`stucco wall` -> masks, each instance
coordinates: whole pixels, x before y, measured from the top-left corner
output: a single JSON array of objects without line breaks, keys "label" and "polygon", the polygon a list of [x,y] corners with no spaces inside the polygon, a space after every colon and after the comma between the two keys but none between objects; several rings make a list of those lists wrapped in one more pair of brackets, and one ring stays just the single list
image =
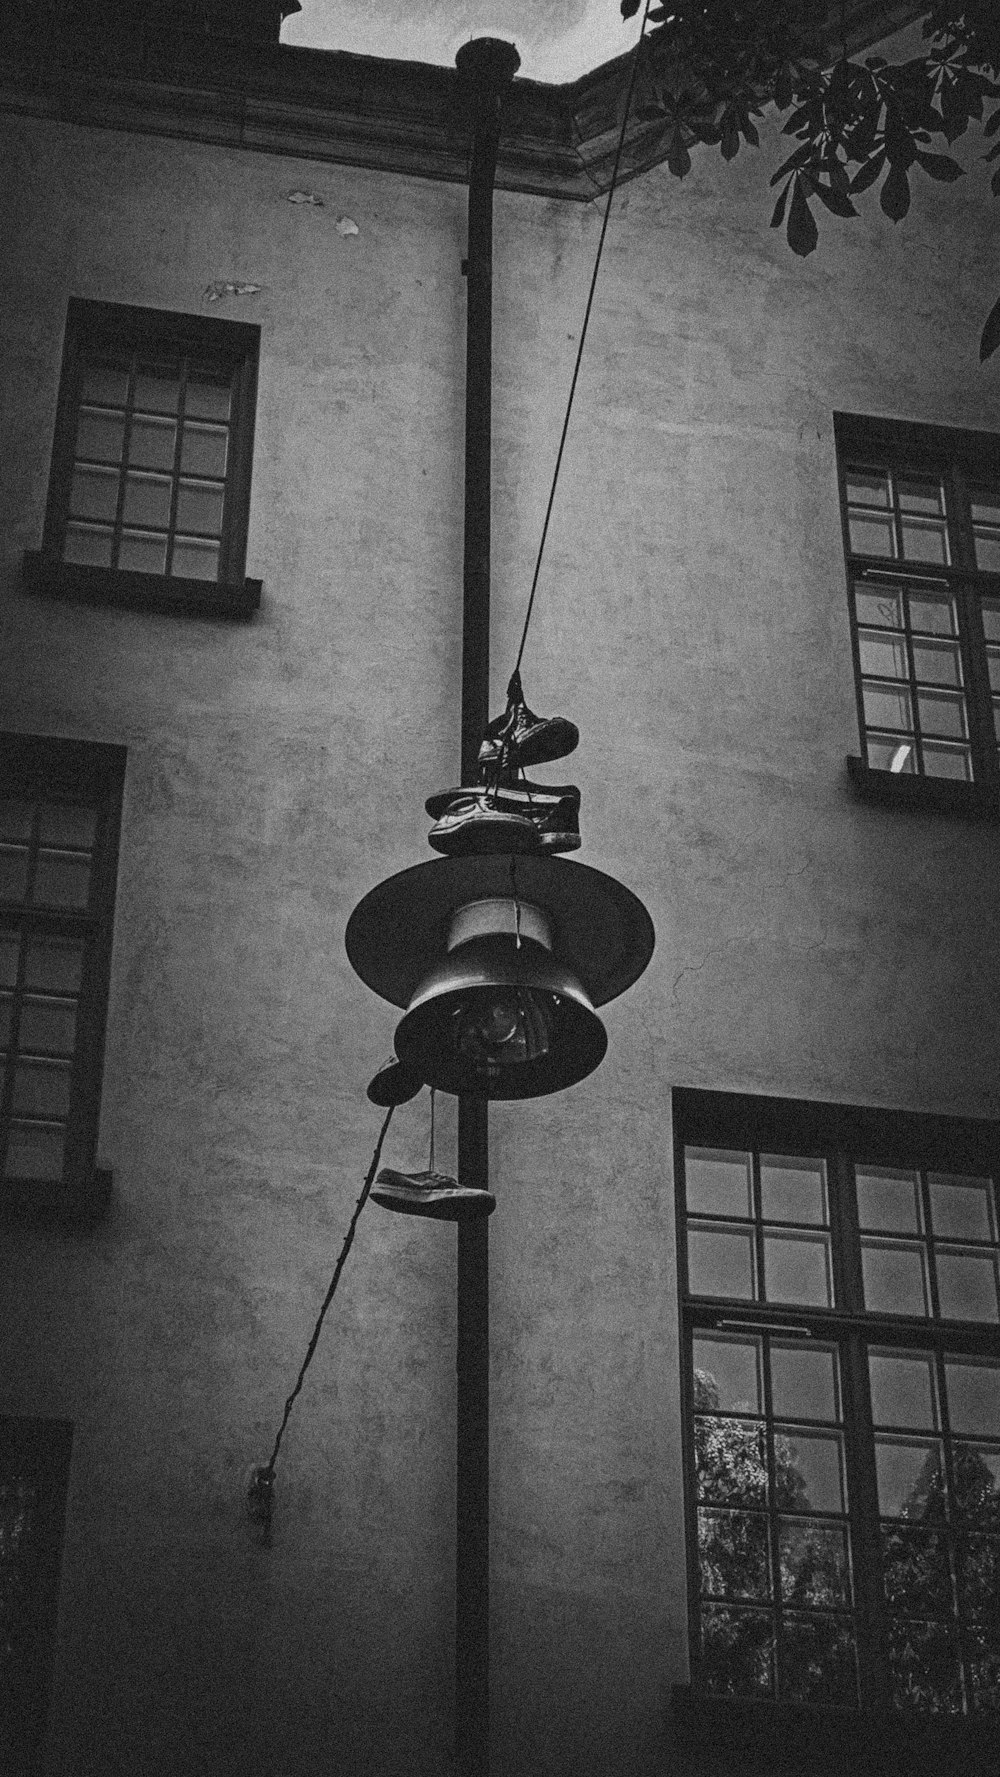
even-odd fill
[{"label": "stucco wall", "polygon": [[[259,1549],[240,1512],[248,1467],[266,1457],[379,1127],[363,1086],[390,1047],[393,1016],[349,971],[342,939],[350,909],[376,880],[426,856],[423,796],[456,780],[460,656],[465,194],[454,187],[75,127],[3,120],[3,726],[127,743],[129,755],[101,1139],[116,1185],[111,1218],[91,1236],[6,1228],[2,1250],[3,1410],[64,1415],[76,1423],[50,1757],[51,1774],[397,1775],[444,1770],[450,1737],[454,1447],[454,1231],[368,1210],[279,1463],[274,1547]],[[584,860],[622,876],[652,910],[659,941],[650,971],[607,1015],[611,1050],[598,1074],[567,1094],[492,1112],[494,1764],[500,1774],[653,1771],[668,1686],[686,1675],[669,1091],[678,1083],[996,1116],[996,829],[876,811],[852,800],[842,761],[858,747],[830,418],[836,408],[972,426],[997,425],[997,371],[980,371],[973,350],[993,272],[971,191],[929,189],[904,225],[826,222],[819,254],[802,265],[767,228],[764,183],[742,159],[722,177],[708,160],[681,187],[661,168],[618,198],[523,675],[530,702],[580,724],[579,753],[538,774],[582,785]],[[20,551],[40,543],[66,298],[73,295],[258,320],[263,329],[248,571],[265,582],[259,617],[243,627],[38,601],[17,590]],[[495,237],[494,707],[513,661],[599,225],[597,211],[500,194]],[[400,1112],[385,1159],[426,1165],[426,1106]],[[214,280],[259,282],[260,295],[212,308],[202,294]],[[453,1156],[453,1117],[443,1106],[439,1164]],[[303,187],[323,195],[324,208],[287,203]]]}]

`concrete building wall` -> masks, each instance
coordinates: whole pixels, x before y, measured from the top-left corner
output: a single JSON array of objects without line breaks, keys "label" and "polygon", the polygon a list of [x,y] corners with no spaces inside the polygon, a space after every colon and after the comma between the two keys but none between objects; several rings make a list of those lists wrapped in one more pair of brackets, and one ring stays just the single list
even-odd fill
[{"label": "concrete building wall", "polygon": [[[454,1442],[454,1232],[368,1210],[282,1451],[273,1548],[259,1548],[241,1510],[250,1465],[265,1460],[378,1133],[363,1087],[390,1047],[394,1016],[350,972],[342,941],[348,913],[373,882],[426,856],[423,797],[457,775],[461,599],[465,192],[452,186],[62,124],[3,120],[2,726],[127,744],[129,753],[100,1145],[115,1179],[111,1216],[92,1234],[9,1226],[1,1246],[2,1410],[69,1417],[76,1426],[48,1768],[52,1777],[439,1773],[451,1732]],[[620,876],[651,908],[658,949],[643,980],[607,1013],[610,1053],[597,1075],[563,1095],[492,1112],[494,1769],[503,1774],[657,1770],[669,1686],[686,1675],[670,1092],[680,1084],[996,1116],[997,828],[878,810],[853,800],[843,763],[858,743],[831,426],[837,409],[988,428],[997,424],[996,374],[979,370],[973,347],[993,273],[971,190],[930,188],[905,224],[827,222],[818,255],[802,265],[766,227],[766,196],[749,160],[721,172],[707,156],[682,187],[660,168],[618,197],[523,674],[530,703],[580,724],[579,753],[538,774],[582,786],[583,860]],[[20,553],[40,543],[66,302],[71,295],[254,320],[263,328],[248,569],[265,583],[260,614],[247,626],[41,601],[18,590]],[[494,708],[513,663],[600,222],[596,209],[499,194],[495,246]],[[385,1159],[426,1165],[426,1102],[398,1113]],[[207,303],[215,280],[259,283],[258,296]],[[438,1163],[454,1158],[453,1108],[443,1103]],[[323,208],[286,202],[294,189],[317,191]]]}]

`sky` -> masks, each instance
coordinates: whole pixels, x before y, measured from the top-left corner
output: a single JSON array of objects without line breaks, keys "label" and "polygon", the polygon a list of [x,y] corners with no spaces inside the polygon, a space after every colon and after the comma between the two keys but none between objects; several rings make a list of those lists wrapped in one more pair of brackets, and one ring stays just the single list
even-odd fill
[{"label": "sky", "polygon": [[452,65],[457,48],[474,36],[495,36],[514,42],[521,57],[520,76],[555,83],[573,80],[593,68],[630,50],[639,34],[639,18],[623,23],[618,0],[301,0],[302,11],[284,22],[281,39],[285,44]]}]

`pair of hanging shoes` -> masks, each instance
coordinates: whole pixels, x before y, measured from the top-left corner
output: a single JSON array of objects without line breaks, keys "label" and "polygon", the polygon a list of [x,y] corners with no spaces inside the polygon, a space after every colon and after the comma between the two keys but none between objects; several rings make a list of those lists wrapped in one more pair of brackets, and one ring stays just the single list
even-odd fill
[{"label": "pair of hanging shoes", "polygon": [[580,846],[579,821],[580,793],[575,785],[552,786],[533,783],[523,776],[524,766],[555,760],[571,752],[579,742],[579,731],[564,717],[538,718],[525,704],[519,672],[515,671],[508,686],[506,712],[488,725],[478,758],[480,784],[445,791],[429,798],[425,806],[434,821],[428,838],[432,847],[446,855],[496,853],[565,852]]}]

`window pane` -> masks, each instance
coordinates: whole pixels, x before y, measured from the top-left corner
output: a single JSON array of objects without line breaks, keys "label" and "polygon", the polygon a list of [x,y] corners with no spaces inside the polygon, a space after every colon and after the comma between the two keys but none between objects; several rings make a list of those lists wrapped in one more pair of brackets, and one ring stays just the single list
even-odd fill
[{"label": "window pane", "polygon": [[890,1624],[889,1651],[893,1698],[898,1707],[923,1713],[955,1712],[961,1709],[961,1692],[957,1650],[952,1630],[943,1624],[906,1621]]},{"label": "window pane", "polygon": [[901,522],[902,540],[902,553],[907,559],[931,562],[947,566],[949,560],[947,536],[944,525],[925,522],[912,518],[904,517]]},{"label": "window pane", "polygon": [[883,1583],[887,1603],[894,1615],[934,1616],[948,1618],[954,1609],[946,1538],[941,1532],[900,1524],[882,1526]]},{"label": "window pane", "polygon": [[945,635],[956,635],[957,631],[953,600],[946,591],[937,592],[927,588],[908,592],[907,599],[910,625],[914,631]]},{"label": "window pane", "polygon": [[998,1318],[997,1260],[995,1254],[939,1247],[936,1252],[936,1263],[940,1312],[943,1318],[995,1322]]},{"label": "window pane", "polygon": [[846,497],[851,504],[888,508],[890,504],[888,474],[884,471],[848,467],[845,472]]},{"label": "window pane", "polygon": [[113,531],[107,527],[69,523],[66,528],[62,559],[68,562],[110,567],[113,539]]},{"label": "window pane", "polygon": [[67,1063],[23,1061],[14,1070],[13,1108],[16,1113],[28,1116],[62,1118],[68,1113],[69,1101],[70,1067]]},{"label": "window pane", "polygon": [[909,692],[904,690],[895,691],[889,687],[866,681],[863,686],[864,713],[866,725],[878,728],[891,728],[907,732],[912,731],[913,725]]},{"label": "window pane", "polygon": [[63,1164],[64,1130],[61,1126],[29,1125],[13,1122],[10,1127],[4,1175],[9,1178],[32,1178],[57,1179],[61,1177]]},{"label": "window pane", "polygon": [[1000,600],[984,600],[982,602],[982,617],[985,634],[988,642],[1000,643]]},{"label": "window pane", "polygon": [[210,373],[192,371],[189,375],[185,397],[185,416],[223,422],[229,420],[231,396],[229,380]]},{"label": "window pane", "polygon": [[856,614],[859,624],[871,626],[886,627],[902,630],[904,625],[901,588],[869,583],[855,585]]},{"label": "window pane", "polygon": [[181,482],[179,485],[176,513],[176,523],[178,530],[186,532],[205,532],[217,536],[222,532],[223,487],[210,483]]},{"label": "window pane", "polygon": [[698,1410],[732,1412],[759,1412],[761,1408],[760,1361],[760,1340],[752,1338],[738,1339],[724,1339],[712,1336],[704,1336],[693,1339],[693,1366],[695,1378],[695,1405]]},{"label": "window pane", "polygon": [[193,424],[185,422],[182,444],[181,465],[182,474],[224,478],[226,471],[228,444],[228,431],[226,427]]},{"label": "window pane", "polygon": [[171,492],[171,479],[167,477],[131,471],[126,478],[126,489],[123,513],[124,523],[134,526],[156,526],[165,528],[169,524]]},{"label": "window pane", "polygon": [[88,848],[93,846],[96,829],[96,809],[90,805],[42,802],[39,809],[39,838],[42,846],[58,846]]},{"label": "window pane", "polygon": [[866,738],[867,762],[872,769],[886,770],[895,774],[913,774],[915,770],[915,749],[912,742],[902,741],[896,736],[886,739],[869,734]]},{"label": "window pane", "polygon": [[122,569],[140,572],[161,574],[165,573],[167,540],[165,534],[135,530],[123,530],[120,543],[118,566]]},{"label": "window pane", "polygon": [[927,734],[945,736],[964,737],[966,732],[964,696],[920,690],[918,697],[918,705],[922,730]]},{"label": "window pane", "polygon": [[966,1672],[973,1711],[1000,1709],[1000,1635],[994,1626],[990,1631],[966,1632]]},{"label": "window pane", "polygon": [[1000,692],[1000,650],[995,649],[991,650],[987,649],[987,666],[991,690]]},{"label": "window pane", "polygon": [[171,561],[171,572],[173,576],[213,581],[217,580],[219,567],[219,544],[212,542],[205,542],[189,538],[176,538]]},{"label": "window pane", "polygon": [[882,1350],[869,1352],[869,1364],[873,1421],[877,1426],[931,1430],[939,1428],[933,1357],[929,1353],[905,1354]]},{"label": "window pane", "polygon": [[39,850],[37,863],[33,899],[37,904],[83,908],[87,905],[90,879],[90,858],[79,854]]},{"label": "window pane", "polygon": [[72,1056],[75,1039],[76,1002],[72,1000],[34,999],[26,997],[22,1003],[18,1044],[22,1051],[41,1050]]},{"label": "window pane", "polygon": [[751,1159],[748,1153],[692,1148],[685,1148],[686,1203],[689,1212],[722,1215],[729,1217],[750,1217],[752,1213],[751,1178]]},{"label": "window pane", "polygon": [[925,1255],[921,1246],[864,1240],[862,1244],[862,1264],[865,1306],[868,1310],[925,1316],[929,1311]]},{"label": "window pane", "polygon": [[854,512],[849,513],[848,522],[851,553],[891,558],[896,555],[893,521],[890,515],[883,518],[871,513]]},{"label": "window pane", "polygon": [[993,1185],[991,1179],[939,1174],[928,1174],[933,1230],[937,1238],[996,1241],[997,1236],[994,1211]]},{"label": "window pane", "polygon": [[841,1435],[776,1426],[774,1440],[775,1468],[775,1504],[784,1511],[840,1514],[844,1509],[843,1456]]},{"label": "window pane", "polygon": [[855,1704],[857,1700],[856,1660],[853,1629],[843,1618],[825,1615],[802,1617],[788,1615],[783,1618],[779,1657],[780,1693],[783,1700],[841,1706]]},{"label": "window pane", "polygon": [[28,869],[28,852],[26,847],[0,845],[0,899],[17,902],[23,900],[26,893]]},{"label": "window pane", "polygon": [[81,983],[84,946],[81,940],[56,936],[47,936],[34,939],[26,945],[25,972],[25,983],[27,987],[70,993],[78,991]]},{"label": "window pane", "polygon": [[77,459],[92,459],[111,464],[120,462],[124,436],[124,415],[83,408],[79,415],[75,451]]},{"label": "window pane", "polygon": [[749,1230],[720,1228],[690,1227],[688,1237],[689,1286],[692,1294],[751,1299],[754,1295],[754,1271],[752,1238]]},{"label": "window pane", "polygon": [[764,1506],[767,1498],[767,1474],[763,1429],[759,1423],[731,1418],[698,1416],[695,1421],[694,1435],[695,1459],[699,1498],[707,1502],[742,1507]]},{"label": "window pane", "polygon": [[831,1422],[839,1419],[836,1353],[832,1349],[800,1345],[780,1345],[772,1341],[770,1354],[773,1410],[778,1417],[818,1419]]},{"label": "window pane", "polygon": [[861,669],[863,673],[904,680],[908,677],[908,665],[904,638],[890,633],[859,630],[859,648]]},{"label": "window pane", "polygon": [[944,1485],[940,1443],[935,1440],[918,1441],[877,1437],[875,1451],[880,1513],[887,1517],[898,1517],[915,1522],[941,1520],[944,1514]]},{"label": "window pane", "polygon": [[857,1169],[856,1177],[859,1223],[862,1229],[876,1229],[916,1233],[921,1231],[921,1221],[918,1177],[916,1173],[892,1170]]},{"label": "window pane", "polygon": [[81,398],[84,402],[124,408],[127,399],[128,385],[128,370],[120,366],[90,362],[83,367],[81,385]]},{"label": "window pane", "polygon": [[915,513],[930,516],[943,516],[945,509],[943,486],[939,477],[898,476],[897,481],[897,496],[901,510],[906,513]]},{"label": "window pane", "polygon": [[954,1494],[956,1510],[969,1524],[995,1532],[1000,1530],[1000,1447],[984,1445],[975,1446],[955,1443],[952,1454]]},{"label": "window pane", "polygon": [[953,1433],[1000,1437],[1000,1368],[991,1363],[969,1359],[946,1358],[945,1363],[949,1418]]},{"label": "window pane", "polygon": [[709,1694],[729,1696],[753,1696],[773,1693],[773,1631],[770,1612],[731,1609],[719,1606],[706,1606],[702,1613],[702,1655],[701,1682]]},{"label": "window pane", "polygon": [[768,1231],[764,1240],[765,1295],[768,1301],[818,1305],[832,1304],[832,1280],[829,1237],[825,1235],[809,1236],[789,1231],[781,1233]]},{"label": "window pane", "polygon": [[826,1225],[828,1219],[826,1203],[826,1170],[824,1161],[762,1155],[760,1163],[762,1211],[764,1221],[790,1221],[798,1223]]},{"label": "window pane", "polygon": [[173,466],[176,434],[176,422],[172,419],[135,415],[132,422],[129,445],[129,463],[142,468],[170,470]]},{"label": "window pane", "polygon": [[[13,1000],[11,995],[5,992],[0,994],[0,1049],[6,1050],[9,1043],[12,1024],[12,1016]],[[0,1073],[2,1073],[2,1058],[0,1058]]]},{"label": "window pane", "polygon": [[951,643],[922,641],[913,643],[914,674],[918,681],[935,684],[958,685],[962,683],[961,663],[957,644]]},{"label": "window pane", "polygon": [[974,523],[983,522],[1000,526],[1000,490],[987,487],[971,489],[971,515]]},{"label": "window pane", "polygon": [[825,1608],[849,1607],[851,1595],[847,1535],[845,1526],[824,1524],[808,1520],[786,1519],[779,1521],[779,1555],[782,1600],[800,1607]]},{"label": "window pane", "polygon": [[970,751],[968,747],[936,741],[925,741],[922,748],[925,776],[971,781],[973,776]]},{"label": "window pane", "polygon": [[771,1595],[767,1516],[761,1513],[698,1509],[698,1534],[700,1581],[703,1594],[732,1599],[765,1599]]},{"label": "window pane", "polygon": [[137,375],[134,394],[134,405],[137,410],[155,413],[173,413],[177,410],[179,395],[179,373],[173,366],[157,367],[143,366]]},{"label": "window pane", "polygon": [[1000,531],[984,527],[975,526],[974,531],[974,541],[976,565],[979,570],[992,573],[1000,573]]},{"label": "window pane", "polygon": [[987,1617],[996,1620],[998,1603],[1000,1596],[1000,1539],[990,1536],[970,1534],[958,1539],[958,1582],[959,1608],[965,1618]]},{"label": "window pane", "polygon": [[74,469],[69,500],[69,510],[73,516],[103,520],[107,523],[113,522],[116,513],[120,475],[116,469],[78,466]]}]

